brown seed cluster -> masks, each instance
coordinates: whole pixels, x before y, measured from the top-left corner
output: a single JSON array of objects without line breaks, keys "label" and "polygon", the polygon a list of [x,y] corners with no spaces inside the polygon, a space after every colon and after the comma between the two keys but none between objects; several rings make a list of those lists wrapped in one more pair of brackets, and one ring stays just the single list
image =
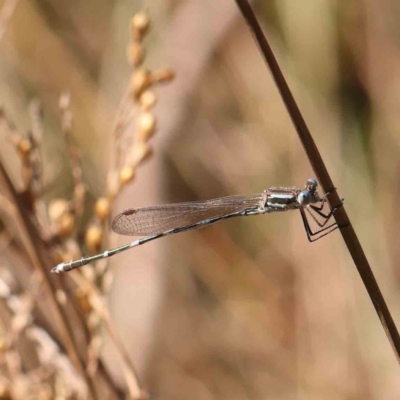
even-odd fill
[{"label": "brown seed cluster", "polygon": [[[154,113],[154,107],[157,102],[157,97],[154,91],[154,86],[160,83],[171,81],[174,77],[174,72],[169,68],[152,71],[145,67],[146,52],[143,42],[151,27],[151,22],[147,11],[140,11],[132,17],[130,24],[130,42],[127,47],[127,59],[133,69],[130,79],[129,92],[127,100],[128,110],[120,113],[115,124],[114,135],[116,145],[115,166],[109,173],[108,184],[108,195],[97,200],[94,206],[94,212],[95,218],[85,233],[85,242],[87,249],[91,252],[96,252],[100,250],[103,241],[106,237],[106,229],[111,207],[114,200],[123,187],[132,181],[136,175],[138,166],[148,159],[154,153],[149,142],[157,130],[157,122]],[[133,110],[136,117],[135,129],[133,134],[126,128],[130,126],[128,116],[133,114]],[[126,141],[122,139],[124,134],[129,134],[130,145],[126,146]]]},{"label": "brown seed cluster", "polygon": [[[131,41],[127,49],[127,55],[128,61],[133,68],[130,84],[129,94],[135,106],[138,106],[138,113],[135,138],[134,144],[128,154],[119,170],[119,187],[117,191],[132,180],[135,176],[136,168],[152,154],[152,150],[148,142],[155,132],[157,127],[156,119],[154,114],[153,109],[157,101],[157,97],[153,90],[153,86],[158,83],[171,81],[175,75],[173,71],[169,68],[162,69],[155,71],[151,71],[143,66],[146,54],[143,43],[146,34],[150,31],[151,23],[150,19],[146,11],[140,11],[131,18],[130,29]],[[115,188],[109,187],[109,193],[112,198],[116,195]]]},{"label": "brown seed cluster", "polygon": [[[73,239],[77,239],[78,230],[84,210],[84,205],[86,197],[86,188],[83,179],[83,173],[81,165],[81,160],[80,153],[74,142],[73,135],[73,115],[70,106],[70,97],[68,93],[63,93],[60,97],[59,101],[60,119],[61,130],[65,137],[74,185],[73,196],[72,200],[59,199],[55,199],[50,202],[47,209],[47,213],[49,218],[52,234],[58,236],[64,240]],[[66,250],[64,254],[58,255],[63,259],[70,253]]]}]

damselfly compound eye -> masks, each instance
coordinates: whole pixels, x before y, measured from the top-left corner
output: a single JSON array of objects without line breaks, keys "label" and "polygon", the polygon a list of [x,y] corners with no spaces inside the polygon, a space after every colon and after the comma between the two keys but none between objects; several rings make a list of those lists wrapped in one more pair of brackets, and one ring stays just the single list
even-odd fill
[{"label": "damselfly compound eye", "polygon": [[304,190],[299,193],[297,199],[299,203],[303,206],[306,206],[310,204],[312,198],[310,193],[308,190]]},{"label": "damselfly compound eye", "polygon": [[318,185],[317,181],[315,179],[311,178],[309,178],[306,182],[306,189],[314,191],[317,189]]}]

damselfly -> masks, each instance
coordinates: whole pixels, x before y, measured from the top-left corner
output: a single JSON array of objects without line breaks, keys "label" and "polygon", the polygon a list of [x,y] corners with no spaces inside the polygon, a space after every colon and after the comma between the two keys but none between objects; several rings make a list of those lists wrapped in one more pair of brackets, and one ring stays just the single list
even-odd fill
[{"label": "damselfly", "polygon": [[[324,212],[325,199],[326,195],[320,197],[317,190],[318,186],[316,179],[308,179],[303,190],[295,188],[279,187],[272,187],[259,194],[247,196],[242,194],[204,201],[198,201],[182,203],[178,203],[135,209],[129,209],[116,216],[112,223],[112,230],[118,234],[127,235],[146,236],[123,246],[113,249],[104,251],[103,253],[59,264],[53,268],[51,272],[69,271],[100,259],[110,257],[121,252],[165,236],[206,226],[221,220],[233,217],[265,214],[299,209],[309,242],[313,242],[330,233],[338,227],[336,223],[328,223],[336,209],[330,209],[328,213]],[[319,227],[315,231],[311,228],[308,217]]]}]

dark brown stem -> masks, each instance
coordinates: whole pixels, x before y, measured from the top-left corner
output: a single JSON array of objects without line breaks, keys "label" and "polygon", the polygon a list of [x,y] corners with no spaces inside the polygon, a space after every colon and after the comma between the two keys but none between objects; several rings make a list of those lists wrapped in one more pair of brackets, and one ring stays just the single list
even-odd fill
[{"label": "dark brown stem", "polygon": [[334,217],[340,229],[341,233],[376,310],[394,352],[399,363],[400,363],[400,339],[398,331],[377,283],[370,266],[342,203],[338,195],[316,145],[298,107],[281,71],[270,46],[262,30],[254,13],[247,0],[236,0],[237,4],[250,28],[268,65],[294,125],[304,149],[308,157],[314,171],[325,193],[329,193],[328,198],[329,203],[332,208],[337,208]]}]

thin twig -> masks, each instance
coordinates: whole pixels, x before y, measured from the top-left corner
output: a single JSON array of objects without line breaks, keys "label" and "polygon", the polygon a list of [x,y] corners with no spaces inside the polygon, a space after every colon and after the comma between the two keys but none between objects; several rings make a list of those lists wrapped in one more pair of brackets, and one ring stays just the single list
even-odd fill
[{"label": "thin twig", "polygon": [[341,233],[361,277],[370,297],[397,359],[400,364],[400,337],[395,324],[377,283],[367,259],[346,212],[341,200],[338,195],[315,143],[291,92],[281,71],[270,46],[248,1],[246,0],[235,0],[249,26],[269,67],[278,88],[306,153],[314,171],[325,193],[328,193],[328,200],[330,205],[333,209],[337,208],[334,217],[340,229]]}]

